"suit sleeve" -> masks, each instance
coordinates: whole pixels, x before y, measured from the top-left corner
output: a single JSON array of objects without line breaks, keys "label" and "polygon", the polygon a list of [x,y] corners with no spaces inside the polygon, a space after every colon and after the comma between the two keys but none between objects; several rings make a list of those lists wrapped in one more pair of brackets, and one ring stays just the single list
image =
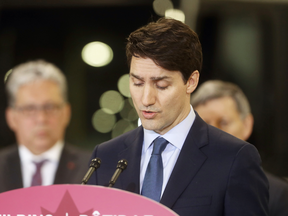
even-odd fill
[{"label": "suit sleeve", "polygon": [[257,150],[253,145],[244,145],[236,154],[230,171],[225,198],[224,215],[227,216],[268,216],[268,199],[269,201],[268,183],[267,179],[261,167],[261,160]]}]

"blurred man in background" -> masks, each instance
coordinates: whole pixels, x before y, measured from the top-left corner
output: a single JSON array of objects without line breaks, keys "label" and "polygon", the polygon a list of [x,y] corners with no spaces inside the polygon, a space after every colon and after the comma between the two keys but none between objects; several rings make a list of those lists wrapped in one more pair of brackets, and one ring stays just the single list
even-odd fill
[{"label": "blurred man in background", "polygon": [[70,106],[67,100],[67,88],[66,79],[63,73],[54,65],[44,61],[41,60],[24,63],[14,68],[6,83],[6,88],[8,99],[8,107],[6,110],[6,119],[9,127],[15,133],[17,144],[8,147],[0,151],[0,192],[6,191],[18,188],[40,185],[45,185],[69,183],[80,184],[82,179],[86,172],[89,161],[90,155],[66,144],[64,138],[66,128],[70,120],[71,110]]},{"label": "blurred man in background", "polygon": [[[235,136],[236,137],[243,140],[247,140],[251,135],[253,128],[253,116],[252,116],[249,103],[246,97],[240,88],[234,84],[217,80],[212,81],[208,81],[202,84],[196,92],[192,94],[191,101],[192,106],[196,110],[203,120],[209,124]],[[288,216],[288,184],[285,180],[272,175],[272,174],[265,172],[270,185],[269,194],[270,192],[269,205],[270,216]]]}]

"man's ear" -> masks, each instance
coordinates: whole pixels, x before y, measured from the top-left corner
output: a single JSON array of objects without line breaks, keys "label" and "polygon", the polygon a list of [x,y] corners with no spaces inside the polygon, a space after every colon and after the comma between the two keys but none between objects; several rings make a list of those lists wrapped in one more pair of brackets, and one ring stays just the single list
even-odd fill
[{"label": "man's ear", "polygon": [[12,108],[8,107],[8,109],[7,107],[5,112],[6,120],[6,121],[9,127],[12,131],[14,131],[17,123],[16,120],[16,116],[15,116],[16,114]]},{"label": "man's ear", "polygon": [[250,135],[252,134],[254,122],[254,119],[252,114],[248,114],[250,115],[247,115],[243,121],[244,122],[244,126],[243,137],[245,141],[249,139]]},{"label": "man's ear", "polygon": [[196,88],[198,84],[199,80],[200,74],[198,70],[195,70],[190,76],[187,82],[187,88],[186,92],[189,94],[191,94]]}]

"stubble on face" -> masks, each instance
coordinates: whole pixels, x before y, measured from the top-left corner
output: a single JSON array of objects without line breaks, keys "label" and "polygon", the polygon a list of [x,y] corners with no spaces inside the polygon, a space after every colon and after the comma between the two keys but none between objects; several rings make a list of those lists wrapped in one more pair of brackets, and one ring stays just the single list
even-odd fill
[{"label": "stubble on face", "polygon": [[132,57],[130,72],[130,79],[129,83],[130,87],[130,91],[134,105],[144,128],[148,130],[152,130],[160,134],[164,134],[186,118],[190,111],[190,95],[186,91],[187,87],[184,83],[180,71],[169,71],[157,65],[150,58],[140,58]]}]

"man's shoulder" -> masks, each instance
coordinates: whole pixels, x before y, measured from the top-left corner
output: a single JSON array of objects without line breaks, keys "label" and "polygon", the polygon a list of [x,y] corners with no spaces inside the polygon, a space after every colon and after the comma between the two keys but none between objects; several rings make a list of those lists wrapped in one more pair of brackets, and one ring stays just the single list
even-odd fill
[{"label": "man's shoulder", "polygon": [[8,146],[4,148],[0,149],[0,173],[3,173],[3,170],[6,170],[11,165],[20,163],[20,159],[18,150],[18,146],[15,144]]},{"label": "man's shoulder", "polygon": [[264,172],[268,180],[269,184],[269,203],[270,211],[271,215],[287,215],[288,211],[287,202],[288,204],[288,182],[280,177],[274,175],[264,170]]},{"label": "man's shoulder", "polygon": [[220,148],[224,150],[228,150],[232,151],[237,152],[243,149],[247,149],[258,152],[255,146],[252,144],[238,138],[219,129],[212,126],[210,126],[209,129],[211,133],[210,134],[210,140],[209,138],[211,145],[212,145],[218,148]]},{"label": "man's shoulder", "polygon": [[86,158],[91,156],[91,151],[89,151],[85,149],[79,147],[66,142],[63,149],[63,154],[61,155],[65,154],[63,155],[74,155],[74,156]]},{"label": "man's shoulder", "polygon": [[18,148],[17,144],[14,144],[10,145],[1,149],[0,150],[0,161],[2,157],[3,160],[3,157],[15,154],[15,155],[18,154]]},{"label": "man's shoulder", "polygon": [[65,143],[64,148],[63,148],[59,164],[59,166],[65,164],[65,168],[67,163],[70,164],[72,163],[77,165],[77,166],[85,168],[84,170],[86,170],[86,168],[89,163],[92,153],[92,151],[89,151],[71,144]]},{"label": "man's shoulder", "polygon": [[284,179],[280,177],[276,176],[275,175],[270,173],[266,171],[264,171],[265,175],[266,175],[270,185],[270,187],[274,189],[275,191],[276,189],[277,188],[282,191],[283,189],[287,194],[288,192],[288,182]]},{"label": "man's shoulder", "polygon": [[[236,156],[241,152],[245,152],[248,154],[258,155],[258,152],[254,145],[242,140],[235,137],[219,129],[208,124],[201,119],[200,118],[200,123],[198,122],[199,129],[194,129],[193,135],[197,135],[197,144],[201,150],[209,155],[216,155],[226,157]],[[203,144],[199,144],[200,141]]]},{"label": "man's shoulder", "polygon": [[203,142],[202,146],[205,146],[209,148],[225,149],[230,150],[238,150],[246,146],[253,148],[256,148],[251,144],[247,142],[237,138],[215,127],[208,124],[197,115],[196,119],[195,120],[195,127],[193,128],[194,124],[192,127],[190,132],[193,136],[197,136],[197,141],[199,142]]},{"label": "man's shoulder", "polygon": [[213,141],[223,143],[223,144],[228,143],[233,143],[233,145],[239,145],[241,146],[249,144],[249,143],[234,136],[228,133],[210,125],[208,125],[209,135],[210,140]]}]

